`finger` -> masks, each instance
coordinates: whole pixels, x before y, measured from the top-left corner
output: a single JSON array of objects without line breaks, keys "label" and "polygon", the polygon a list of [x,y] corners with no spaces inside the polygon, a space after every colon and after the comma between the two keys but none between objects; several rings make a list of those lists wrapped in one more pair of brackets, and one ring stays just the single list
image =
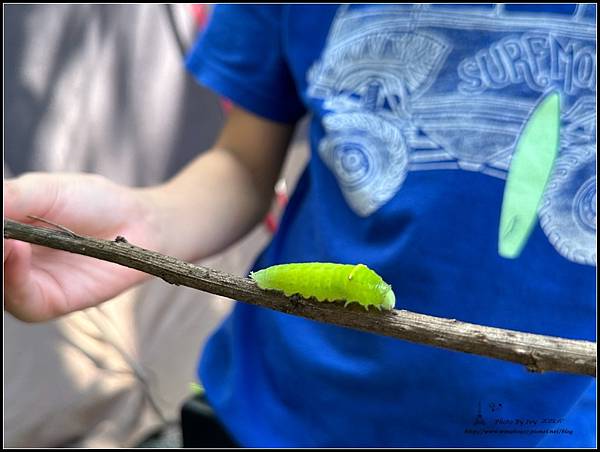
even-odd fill
[{"label": "finger", "polygon": [[40,302],[41,298],[38,285],[32,283],[31,266],[31,247],[28,243],[12,240],[4,240],[4,293],[5,309],[19,319],[26,321],[33,321],[40,320],[46,316],[34,307],[41,306]]},{"label": "finger", "polygon": [[28,215],[43,217],[52,216],[52,210],[56,203],[58,191],[58,187],[56,179],[43,174],[30,173],[18,178],[4,181],[3,187],[4,195],[4,214],[6,218],[10,218],[17,221],[32,223],[33,221]]}]

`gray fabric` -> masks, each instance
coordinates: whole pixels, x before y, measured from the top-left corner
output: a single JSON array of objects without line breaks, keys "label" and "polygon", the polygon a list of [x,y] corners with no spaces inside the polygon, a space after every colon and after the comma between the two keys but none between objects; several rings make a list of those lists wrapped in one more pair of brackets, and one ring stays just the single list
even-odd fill
[{"label": "gray fabric", "polygon": [[[93,171],[107,176],[118,182],[141,185],[159,182],[172,175],[188,161],[213,143],[222,122],[222,114],[216,96],[196,83],[186,71],[163,5],[15,5],[4,6],[5,162],[14,175],[33,170],[56,171]],[[194,38],[189,25],[178,27],[189,44]]]}]

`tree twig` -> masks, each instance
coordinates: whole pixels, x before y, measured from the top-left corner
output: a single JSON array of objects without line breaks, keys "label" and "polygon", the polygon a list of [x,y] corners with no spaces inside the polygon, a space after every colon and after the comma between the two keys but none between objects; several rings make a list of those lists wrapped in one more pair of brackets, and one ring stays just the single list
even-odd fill
[{"label": "tree twig", "polygon": [[4,237],[101,259],[136,269],[161,278],[169,283],[193,288],[258,306],[309,319],[432,346],[504,360],[524,365],[532,372],[551,371],[596,376],[596,342],[546,336],[465,323],[454,319],[439,318],[403,310],[383,311],[371,310],[367,312],[357,305],[344,309],[341,303],[322,303],[297,297],[288,297],[278,292],[262,290],[251,279],[234,276],[217,270],[199,266],[135,246],[121,237],[112,241],[70,234],[62,231],[23,224],[9,220],[4,220]]}]

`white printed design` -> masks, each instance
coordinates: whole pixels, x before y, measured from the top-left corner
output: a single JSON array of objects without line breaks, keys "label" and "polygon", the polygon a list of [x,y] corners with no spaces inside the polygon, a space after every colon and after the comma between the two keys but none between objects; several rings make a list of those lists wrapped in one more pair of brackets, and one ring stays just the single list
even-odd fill
[{"label": "white printed design", "polygon": [[[449,169],[474,171],[505,180],[522,127],[542,96],[552,88],[561,92],[561,147],[557,164],[539,211],[541,226],[559,253],[571,261],[595,266],[595,192],[595,146],[595,24],[580,22],[575,25],[572,18],[542,16],[538,14],[504,17],[502,10],[491,14],[477,11],[467,13],[426,6],[380,5],[354,10],[343,6],[335,17],[323,54],[307,73],[309,96],[322,100],[325,112],[321,120],[325,133],[318,147],[319,155],[335,176],[348,205],[360,216],[369,216],[391,199],[401,187],[410,171]],[[452,51],[460,56],[454,60],[448,58]]]},{"label": "white printed design", "polygon": [[375,21],[376,29],[372,29],[373,21],[355,17],[349,22],[338,16],[321,60],[309,70],[309,96],[324,99],[324,108],[332,112],[324,116],[323,123],[326,133],[319,145],[319,153],[336,177],[347,202],[358,215],[367,217],[392,198],[401,186],[408,170],[408,151],[405,135],[413,126],[410,121],[410,102],[430,87],[450,48],[444,41],[431,34],[404,32],[383,17]]},{"label": "white printed design", "polygon": [[367,216],[391,198],[396,192],[405,178],[407,165],[406,145],[399,129],[382,118],[369,113],[349,112],[326,115],[323,121],[328,134],[319,145],[320,155],[337,177],[338,181],[347,202],[359,215]]},{"label": "white printed design", "polygon": [[555,164],[552,175],[542,201],[539,211],[540,224],[550,241],[561,255],[575,262],[596,266],[596,146],[595,142],[596,122],[595,101],[593,97],[584,97],[579,100],[569,112],[563,116],[564,125],[561,130],[561,152]]}]

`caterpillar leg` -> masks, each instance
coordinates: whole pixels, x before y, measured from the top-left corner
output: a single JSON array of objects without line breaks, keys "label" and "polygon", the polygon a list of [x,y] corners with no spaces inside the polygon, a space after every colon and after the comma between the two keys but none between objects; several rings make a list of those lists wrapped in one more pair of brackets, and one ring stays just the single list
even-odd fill
[{"label": "caterpillar leg", "polygon": [[[361,305],[367,312],[369,309],[369,305],[365,305],[361,304],[357,301],[353,300],[349,301],[346,301],[344,304],[344,308],[345,308],[352,303],[357,303]],[[375,306],[380,310],[382,309],[378,306]]]},{"label": "caterpillar leg", "polygon": [[346,307],[352,303],[359,303],[358,301],[354,300],[349,300],[351,301],[347,301],[344,303],[344,307]]},{"label": "caterpillar leg", "polygon": [[290,296],[290,302],[292,306],[292,307],[295,311],[299,306],[301,297],[297,294],[294,294]]}]

